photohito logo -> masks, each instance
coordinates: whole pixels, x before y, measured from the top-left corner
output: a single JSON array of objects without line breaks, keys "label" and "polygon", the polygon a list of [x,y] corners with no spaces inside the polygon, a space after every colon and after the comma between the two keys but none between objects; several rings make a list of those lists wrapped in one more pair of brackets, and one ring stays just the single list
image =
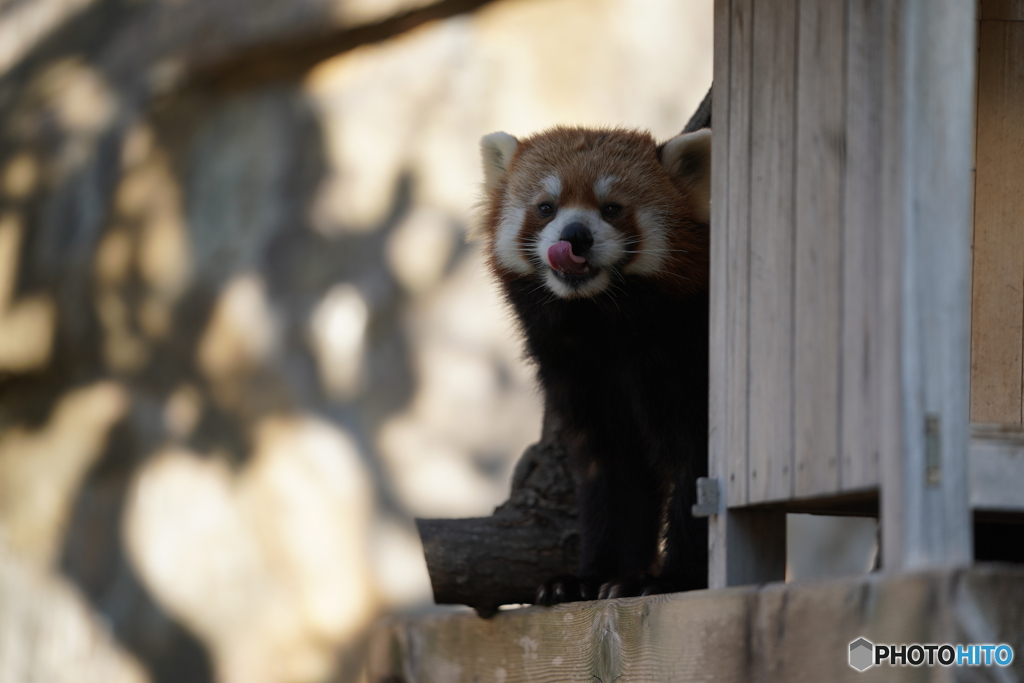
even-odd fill
[{"label": "photohito logo", "polygon": [[876,645],[862,637],[851,642],[849,646],[849,665],[861,673],[872,666],[886,664],[890,665],[931,666],[935,665],[948,666],[1007,666],[1013,661],[1014,653],[1012,648],[1005,644],[980,644],[962,645],[942,644]]},{"label": "photohito logo", "polygon": [[850,643],[849,650],[849,665],[859,671],[863,671],[873,665],[873,644],[862,637]]}]

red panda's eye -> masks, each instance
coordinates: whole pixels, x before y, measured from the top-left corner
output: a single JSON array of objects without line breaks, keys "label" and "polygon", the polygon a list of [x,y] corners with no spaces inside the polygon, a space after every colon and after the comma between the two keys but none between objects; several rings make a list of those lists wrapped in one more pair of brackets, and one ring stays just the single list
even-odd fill
[{"label": "red panda's eye", "polygon": [[549,202],[543,202],[537,206],[539,215],[543,217],[550,217],[555,213],[555,209],[553,205]]},{"label": "red panda's eye", "polygon": [[602,208],[602,215],[606,218],[613,218],[619,215],[622,210],[622,206],[618,204],[612,203],[607,203]]}]

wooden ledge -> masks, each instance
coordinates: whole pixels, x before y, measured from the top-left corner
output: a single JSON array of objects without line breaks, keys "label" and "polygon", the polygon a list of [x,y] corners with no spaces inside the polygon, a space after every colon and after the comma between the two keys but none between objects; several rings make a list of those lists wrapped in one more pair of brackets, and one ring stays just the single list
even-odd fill
[{"label": "wooden ledge", "polygon": [[390,618],[378,624],[370,640],[368,678],[371,683],[513,683],[521,681],[640,682],[688,681],[745,682],[896,681],[940,681],[957,679],[957,667],[875,666],[861,673],[848,666],[848,645],[861,636],[879,644],[945,643],[962,644],[1008,643],[1016,656],[1008,669],[995,674],[1024,681],[1024,566],[980,565],[968,568],[895,575],[875,574],[821,582],[768,585],[505,611],[486,621],[470,613]]}]

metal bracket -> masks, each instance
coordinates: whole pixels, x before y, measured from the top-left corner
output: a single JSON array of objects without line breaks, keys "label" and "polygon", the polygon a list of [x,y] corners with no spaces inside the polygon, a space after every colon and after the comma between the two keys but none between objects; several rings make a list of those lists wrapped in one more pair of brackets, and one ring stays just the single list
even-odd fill
[{"label": "metal bracket", "polygon": [[925,465],[926,485],[931,486],[938,486],[941,482],[940,417],[935,414],[927,414],[925,418]]},{"label": "metal bracket", "polygon": [[720,513],[720,487],[719,480],[715,478],[701,477],[697,479],[697,503],[692,506],[692,515],[695,517],[708,517]]}]

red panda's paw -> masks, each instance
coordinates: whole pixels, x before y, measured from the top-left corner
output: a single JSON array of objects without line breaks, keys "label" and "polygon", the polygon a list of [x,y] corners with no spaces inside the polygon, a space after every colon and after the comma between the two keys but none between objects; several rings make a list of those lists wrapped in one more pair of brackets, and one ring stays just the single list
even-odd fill
[{"label": "red panda's paw", "polygon": [[601,583],[597,580],[586,580],[570,574],[564,574],[555,576],[547,580],[538,587],[535,600],[536,605],[548,606],[568,602],[585,601],[597,599]]},{"label": "red panda's paw", "polygon": [[610,580],[601,585],[598,595],[599,599],[653,595],[677,591],[681,589],[674,583],[646,573],[635,573]]}]

